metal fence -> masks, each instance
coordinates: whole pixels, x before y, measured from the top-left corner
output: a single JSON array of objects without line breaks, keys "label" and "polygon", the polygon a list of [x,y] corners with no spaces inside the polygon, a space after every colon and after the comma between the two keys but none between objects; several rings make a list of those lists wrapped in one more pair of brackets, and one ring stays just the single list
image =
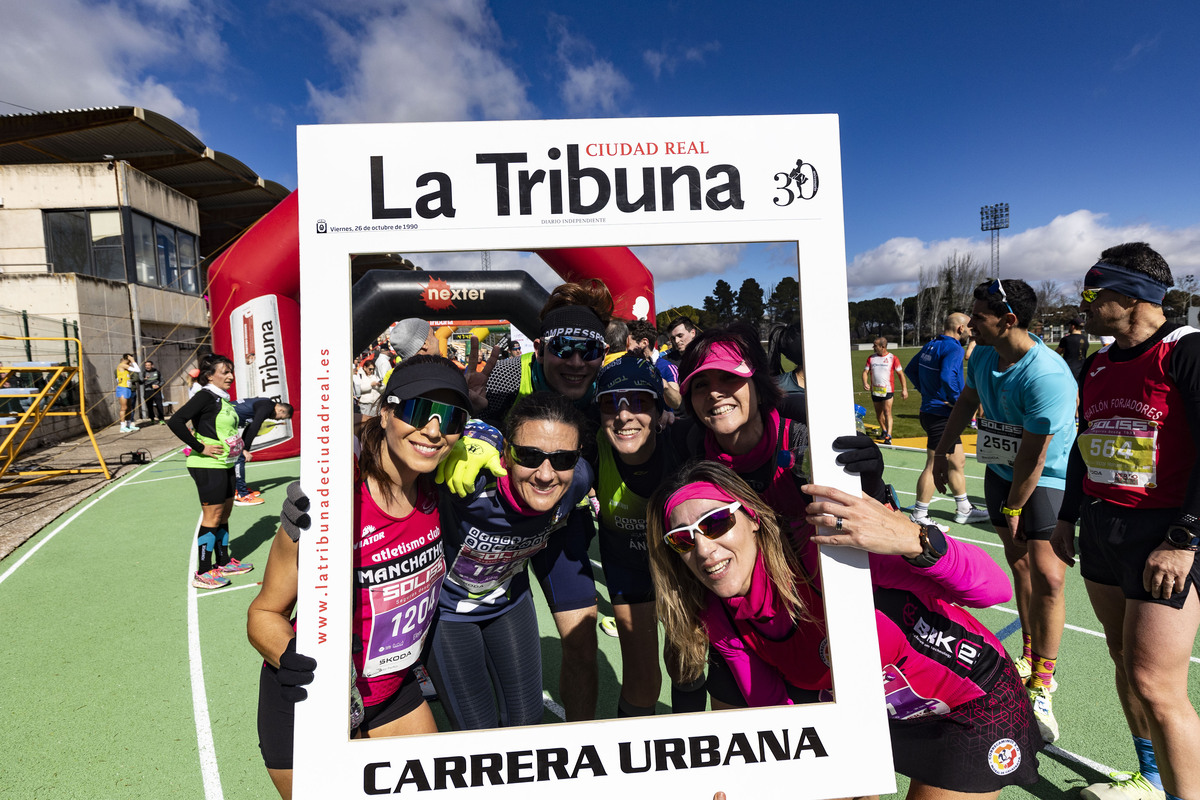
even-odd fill
[{"label": "metal fence", "polygon": [[79,338],[78,323],[64,319],[57,319],[30,314],[26,311],[9,309],[0,307],[0,337],[25,337],[24,342],[0,338],[0,364],[9,364],[23,362],[41,362],[64,363],[73,366],[79,366],[79,352],[74,344],[61,341],[36,341],[38,337]]}]

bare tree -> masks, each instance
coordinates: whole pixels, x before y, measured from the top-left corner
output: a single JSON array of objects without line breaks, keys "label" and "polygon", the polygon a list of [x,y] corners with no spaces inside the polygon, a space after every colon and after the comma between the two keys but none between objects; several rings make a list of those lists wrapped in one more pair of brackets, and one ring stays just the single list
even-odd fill
[{"label": "bare tree", "polygon": [[1058,282],[1052,279],[1047,279],[1039,282],[1033,287],[1037,301],[1037,310],[1039,318],[1045,318],[1058,310],[1064,303],[1064,294]]},{"label": "bare tree", "polygon": [[900,300],[893,300],[898,319],[899,337],[899,342],[898,347],[904,348],[905,320],[905,312],[903,300]]},{"label": "bare tree", "polygon": [[918,306],[924,303],[928,313],[929,339],[941,332],[938,327],[945,316],[942,312],[946,289],[943,270],[935,267],[927,269],[923,267],[919,271],[919,283]]},{"label": "bare tree", "polygon": [[947,295],[948,312],[961,312],[968,313],[973,303],[973,293],[976,286],[986,280],[988,267],[971,252],[961,254],[956,251],[953,256],[947,257],[939,275],[940,281],[944,284]]}]

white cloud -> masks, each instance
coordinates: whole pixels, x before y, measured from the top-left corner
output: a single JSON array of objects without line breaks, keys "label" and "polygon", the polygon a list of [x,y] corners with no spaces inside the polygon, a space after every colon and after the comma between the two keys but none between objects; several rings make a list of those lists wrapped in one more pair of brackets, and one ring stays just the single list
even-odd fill
[{"label": "white cloud", "polygon": [[716,40],[699,45],[690,47],[683,47],[676,45],[668,45],[659,50],[647,50],[643,52],[643,59],[657,81],[664,71],[674,74],[681,62],[703,63],[707,54],[720,51],[720,44]]},{"label": "white cloud", "polygon": [[320,122],[377,122],[509,119],[534,116],[538,113],[526,96],[526,84],[502,53],[504,45],[498,26],[483,0],[441,0],[435,3],[404,2],[376,3],[358,7],[358,14],[345,15],[345,4],[318,17],[328,39],[329,57],[342,69],[343,86],[331,89],[308,85],[310,101]]},{"label": "white cloud", "polygon": [[[0,66],[0,82],[4,101],[38,110],[128,105],[142,106],[165,115],[198,133],[199,115],[173,89],[150,72],[153,67],[186,68],[197,63],[212,67],[219,64],[226,50],[219,36],[219,22],[213,4],[186,0],[154,0],[99,4],[73,0],[40,0],[36,2],[6,3],[0,30],[0,50],[6,54]],[[2,113],[13,113],[19,110],[6,105]]]},{"label": "white cloud", "polygon": [[[1000,245],[1000,270],[1004,278],[1021,278],[1035,285],[1043,280],[1054,280],[1068,286],[1078,281],[1105,248],[1126,241],[1146,241],[1164,256],[1177,278],[1200,271],[1200,226],[1172,229],[1147,224],[1105,225],[1106,215],[1086,210],[1079,210],[1056,218],[1046,225],[1002,237]],[[913,294],[920,266],[934,267],[942,264],[955,253],[972,253],[985,264],[990,263],[990,240],[958,238],[927,242],[914,238],[897,237],[854,257],[847,269],[851,297],[857,299],[881,296],[899,296]]]},{"label": "white cloud", "polygon": [[560,93],[568,112],[576,116],[584,116],[601,112],[609,114],[619,113],[619,101],[629,94],[632,88],[630,82],[609,60],[601,58],[596,54],[595,47],[588,41],[571,33],[564,18],[559,15],[550,15],[550,35],[556,40],[557,52],[559,63],[564,72]]},{"label": "white cloud", "polygon": [[715,244],[711,245],[686,245],[633,247],[633,251],[654,276],[656,285],[670,281],[685,279],[707,274],[719,275],[739,266],[746,244]]}]

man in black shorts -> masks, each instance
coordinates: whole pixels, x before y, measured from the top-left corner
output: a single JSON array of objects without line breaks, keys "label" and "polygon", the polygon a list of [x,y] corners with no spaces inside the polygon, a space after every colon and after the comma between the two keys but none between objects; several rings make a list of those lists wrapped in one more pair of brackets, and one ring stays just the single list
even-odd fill
[{"label": "man in black shorts", "polygon": [[[975,288],[970,328],[978,344],[968,365],[965,386],[949,418],[939,453],[949,451],[951,435],[958,435],[981,404],[985,414],[979,421],[977,460],[987,465],[985,492],[989,516],[1001,540],[1013,576],[1014,592],[1023,634],[1023,653],[1015,661],[1019,675],[1025,680],[1035,716],[1044,739],[1051,742],[1059,738],[1058,724],[1053,714],[1051,694],[1057,687],[1054,675],[1065,618],[1065,568],[1048,543],[1061,503],[1069,453],[1074,437],[1075,384],[1063,361],[1027,330],[1037,308],[1036,294],[1025,281],[996,279]],[[946,474],[935,461],[934,478],[940,490],[945,485]]]},{"label": "man in black shorts", "polygon": [[1081,306],[1087,333],[1116,338],[1085,362],[1080,385],[1080,433],[1071,454],[1063,503],[1051,542],[1065,563],[1074,565],[1074,522],[1080,521],[1081,572],[1116,666],[1116,687],[1139,757],[1139,771],[1128,780],[1090,785],[1080,796],[1093,799],[1145,797],[1200,798],[1200,721],[1188,695],[1188,667],[1200,620],[1195,584],[1200,577],[1200,470],[1195,469],[1200,440],[1200,331],[1166,322],[1161,303],[1174,280],[1164,259],[1146,244],[1137,241],[1107,249],[1085,275]]},{"label": "man in black shorts", "polygon": [[[905,368],[905,375],[922,397],[919,420],[927,435],[927,461],[916,485],[916,501],[910,518],[919,524],[933,524],[927,512],[935,489],[933,478],[935,450],[942,439],[947,420],[963,387],[963,369],[964,347],[970,337],[969,316],[956,312],[946,317],[943,334],[927,343]],[[987,520],[987,512],[973,507],[966,493],[965,458],[959,435],[960,431],[954,431],[952,439],[945,442],[945,460],[949,487],[956,500],[955,522],[959,524],[977,523]]]}]

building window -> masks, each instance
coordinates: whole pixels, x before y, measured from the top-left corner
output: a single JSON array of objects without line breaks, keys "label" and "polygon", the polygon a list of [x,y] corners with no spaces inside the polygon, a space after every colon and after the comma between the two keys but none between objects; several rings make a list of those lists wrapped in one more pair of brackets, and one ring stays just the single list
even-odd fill
[{"label": "building window", "polygon": [[[126,282],[129,278],[126,268],[126,253],[120,210],[44,211],[48,259],[55,273],[77,273]],[[197,266],[197,236],[135,212],[129,212],[129,223],[132,255],[136,283],[155,286],[196,294],[200,291]]]}]

